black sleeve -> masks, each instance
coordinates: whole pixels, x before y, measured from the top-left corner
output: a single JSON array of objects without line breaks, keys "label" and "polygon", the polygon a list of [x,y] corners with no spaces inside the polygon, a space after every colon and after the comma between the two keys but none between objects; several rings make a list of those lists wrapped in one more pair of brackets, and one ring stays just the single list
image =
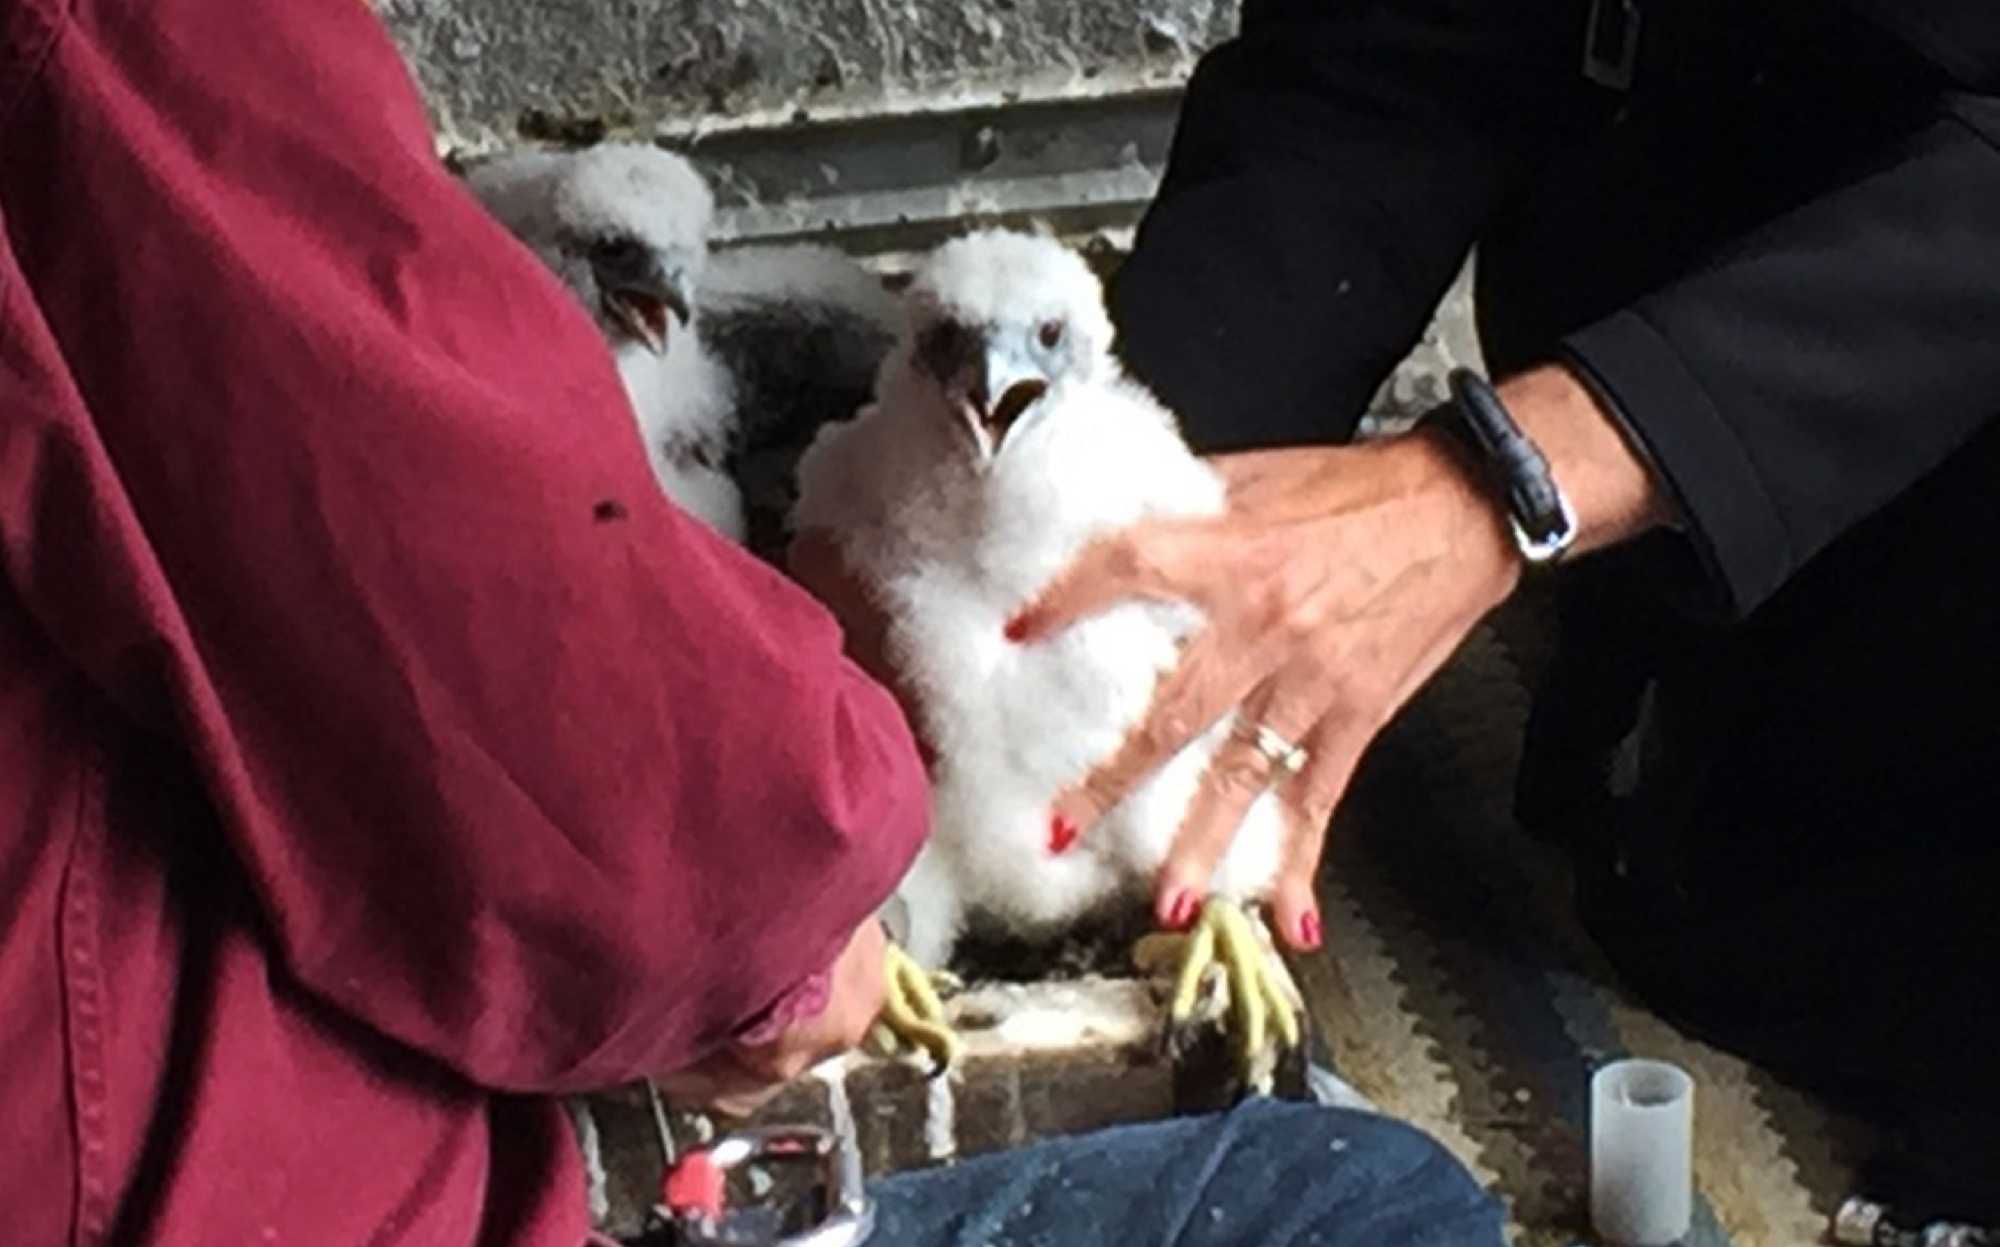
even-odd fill
[{"label": "black sleeve", "polygon": [[1775,590],[1818,550],[1921,478],[2000,411],[2000,97],[1946,96],[1935,119],[1878,154],[1869,171],[1742,238],[1706,266],[1567,338],[1563,351],[1636,433],[1671,492],[1729,612],[1745,613]]},{"label": "black sleeve", "polygon": [[1163,186],[1110,296],[1126,363],[1179,414],[1192,443],[1204,450],[1346,439],[1384,376],[1411,349],[1480,230],[1535,156],[1601,120],[1611,97],[1581,76],[1586,0],[1402,0],[1247,0],[1239,37],[1208,54],[1191,79]]}]

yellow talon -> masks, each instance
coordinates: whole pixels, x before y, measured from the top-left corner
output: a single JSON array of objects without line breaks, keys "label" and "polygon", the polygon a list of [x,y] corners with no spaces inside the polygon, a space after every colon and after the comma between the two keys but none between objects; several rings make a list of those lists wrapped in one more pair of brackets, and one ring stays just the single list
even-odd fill
[{"label": "yellow talon", "polygon": [[1230,1030],[1245,1085],[1261,1082],[1254,1071],[1274,1030],[1280,1049],[1294,1049],[1302,1042],[1297,991],[1276,952],[1253,919],[1232,901],[1217,897],[1208,899],[1193,930],[1185,935],[1153,935],[1141,940],[1133,953],[1142,970],[1153,971],[1179,960],[1168,1011],[1170,1027],[1178,1029],[1193,1019],[1204,978],[1211,966],[1219,965],[1229,988]]},{"label": "yellow talon", "polygon": [[933,1078],[948,1072],[962,1056],[962,1043],[946,1020],[944,1007],[929,974],[893,942],[886,949],[884,1007],[871,1035],[873,1042],[893,1053],[905,1045],[924,1051],[931,1060]]},{"label": "yellow talon", "polygon": [[1237,1027],[1237,1047],[1239,1058],[1246,1067],[1264,1047],[1268,1009],[1266,997],[1255,977],[1256,969],[1261,968],[1262,952],[1240,910],[1232,904],[1212,898],[1204,905],[1203,922],[1212,921],[1217,930],[1217,940],[1230,981],[1230,1000]]},{"label": "yellow talon", "polygon": [[1183,958],[1169,1017],[1176,1024],[1184,1023],[1191,1018],[1202,977],[1213,960],[1215,945],[1215,932],[1204,911],[1202,920],[1190,937]]}]

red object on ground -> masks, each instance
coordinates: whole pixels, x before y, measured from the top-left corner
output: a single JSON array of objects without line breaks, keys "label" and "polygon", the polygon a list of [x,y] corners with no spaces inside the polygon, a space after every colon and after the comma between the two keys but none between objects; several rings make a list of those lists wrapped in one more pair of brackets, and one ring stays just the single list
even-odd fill
[{"label": "red object on ground", "polygon": [[720,1220],[726,1201],[726,1175],[707,1150],[697,1150],[687,1154],[665,1174],[662,1185],[662,1203],[672,1212],[683,1215],[696,1214],[714,1220]]},{"label": "red object on ground", "polygon": [[0,842],[0,1195],[8,1243],[577,1247],[585,1234],[581,1163],[552,1093],[613,1084],[682,1067],[788,1003],[894,886],[925,831],[925,780],[894,700],[843,659],[833,619],[806,595],[665,502],[654,484],[608,354],[584,311],[442,168],[405,65],[365,4],[22,0],[0,6]]}]

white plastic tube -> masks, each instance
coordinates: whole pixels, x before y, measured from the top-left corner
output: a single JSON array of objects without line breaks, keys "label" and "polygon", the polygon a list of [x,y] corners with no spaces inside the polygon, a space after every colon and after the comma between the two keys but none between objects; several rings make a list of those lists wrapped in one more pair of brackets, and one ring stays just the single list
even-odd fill
[{"label": "white plastic tube", "polygon": [[1601,1239],[1626,1247],[1665,1247],[1685,1237],[1691,1226],[1693,1188],[1692,1169],[1693,1079],[1681,1069],[1665,1062],[1635,1059],[1615,1062],[1598,1070],[1592,1079],[1591,1156],[1591,1221]]}]

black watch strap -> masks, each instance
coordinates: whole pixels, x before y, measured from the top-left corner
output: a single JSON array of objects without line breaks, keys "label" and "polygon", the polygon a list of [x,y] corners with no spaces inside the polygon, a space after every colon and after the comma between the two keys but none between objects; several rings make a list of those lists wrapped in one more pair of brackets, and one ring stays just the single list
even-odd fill
[{"label": "black watch strap", "polygon": [[1459,368],[1448,376],[1452,398],[1425,417],[1425,423],[1438,423],[1465,444],[1507,510],[1514,539],[1525,561],[1533,566],[1555,563],[1568,549],[1576,536],[1576,522],[1573,510],[1557,484],[1544,455],[1514,421],[1491,386],[1470,369]]}]

